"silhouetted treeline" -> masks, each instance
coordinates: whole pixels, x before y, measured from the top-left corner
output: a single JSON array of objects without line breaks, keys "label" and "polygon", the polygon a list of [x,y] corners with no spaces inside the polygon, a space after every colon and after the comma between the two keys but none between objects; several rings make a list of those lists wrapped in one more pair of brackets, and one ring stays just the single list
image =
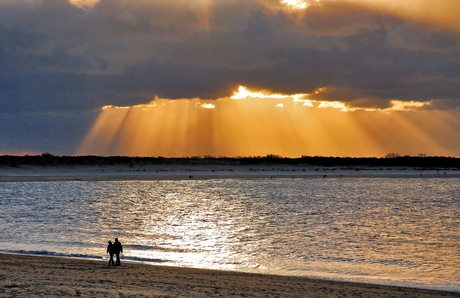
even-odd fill
[{"label": "silhouetted treeline", "polygon": [[11,155],[0,156],[0,166],[18,167],[23,166],[110,166],[123,165],[131,167],[145,165],[273,165],[306,165],[332,167],[404,167],[427,168],[455,168],[460,169],[460,158],[448,157],[412,156],[401,156],[395,155],[379,158],[357,157],[338,157],[304,156],[297,158],[289,158],[272,155],[268,155],[263,157],[211,157],[207,156],[203,157],[174,158],[154,157],[102,156],[56,156],[48,153],[44,153],[40,155],[11,156]]}]

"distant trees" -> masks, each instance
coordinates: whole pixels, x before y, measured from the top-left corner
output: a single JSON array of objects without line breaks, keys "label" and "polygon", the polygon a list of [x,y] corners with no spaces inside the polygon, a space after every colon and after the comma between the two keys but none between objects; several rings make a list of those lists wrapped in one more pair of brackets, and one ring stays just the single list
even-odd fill
[{"label": "distant trees", "polygon": [[[385,158],[396,158],[401,157],[401,155],[397,153],[387,153],[389,154],[385,155]],[[428,156],[424,153],[420,153],[416,156],[419,157],[426,157]],[[409,157],[411,156],[407,156],[405,157]]]},{"label": "distant trees", "polygon": [[339,157],[303,156],[299,158],[290,158],[273,155],[249,157],[213,157],[209,156],[201,157],[170,158],[158,157],[144,157],[110,156],[105,157],[99,156],[56,156],[49,153],[45,153],[35,156],[26,155],[24,156],[0,156],[0,166],[8,166],[12,167],[25,166],[112,166],[123,165],[134,167],[152,165],[265,165],[295,165],[337,167],[405,167],[430,168],[456,168],[460,170],[460,158],[448,157],[430,157],[423,154],[416,156],[402,156],[396,153],[389,153],[384,158],[368,157]]}]

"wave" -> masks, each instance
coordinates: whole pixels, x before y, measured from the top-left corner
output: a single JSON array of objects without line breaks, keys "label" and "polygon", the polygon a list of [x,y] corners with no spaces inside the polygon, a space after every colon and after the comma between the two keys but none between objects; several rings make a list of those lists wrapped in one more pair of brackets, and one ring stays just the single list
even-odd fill
[{"label": "wave", "polygon": [[137,250],[144,251],[162,251],[166,252],[183,253],[190,253],[200,251],[200,250],[187,247],[186,248],[182,247],[174,247],[150,246],[146,245],[128,244],[122,244],[125,249]]},{"label": "wave", "polygon": [[[47,256],[53,257],[74,258],[84,259],[99,260],[105,260],[109,257],[102,257],[99,255],[84,254],[64,253],[50,251],[44,250],[0,250],[1,253],[16,254],[24,255]],[[122,260],[134,262],[153,264],[166,263],[172,263],[168,260],[147,258],[132,256],[127,256],[121,255]]]},{"label": "wave", "polygon": [[137,262],[144,263],[152,264],[167,263],[171,263],[171,261],[167,260],[160,259],[156,259],[137,257],[131,256],[125,257],[127,256],[123,256],[122,260],[123,259],[127,261]]}]

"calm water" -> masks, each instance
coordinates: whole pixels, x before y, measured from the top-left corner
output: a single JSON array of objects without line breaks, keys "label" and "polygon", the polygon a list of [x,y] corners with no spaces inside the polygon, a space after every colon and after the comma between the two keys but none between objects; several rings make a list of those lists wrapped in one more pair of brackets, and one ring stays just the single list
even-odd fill
[{"label": "calm water", "polygon": [[327,179],[237,179],[164,181],[0,183],[0,251],[104,259],[107,240],[119,237],[125,248],[124,259],[157,264],[306,276],[445,289],[460,291],[460,179],[428,178],[333,178]]}]

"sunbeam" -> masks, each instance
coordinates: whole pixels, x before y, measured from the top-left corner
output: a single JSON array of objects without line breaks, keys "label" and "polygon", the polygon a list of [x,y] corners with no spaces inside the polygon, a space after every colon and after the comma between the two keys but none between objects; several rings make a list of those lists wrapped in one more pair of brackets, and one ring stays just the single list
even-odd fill
[{"label": "sunbeam", "polygon": [[[409,155],[423,153],[434,155],[458,152],[458,137],[460,123],[451,112],[418,109],[429,106],[429,103],[413,102],[403,105],[398,101],[393,101],[391,106],[385,109],[367,109],[347,106],[345,103],[310,100],[308,93],[291,95],[261,90],[251,90],[241,85],[232,96],[213,100],[189,99],[155,99],[149,104],[126,107],[107,106],[102,109],[98,118],[77,153],[81,154],[181,157],[186,156],[259,156],[271,154],[292,157],[307,155],[354,156],[384,156],[391,151]],[[451,137],[439,138],[439,131],[446,133]],[[429,117],[431,125],[425,122]]]}]

